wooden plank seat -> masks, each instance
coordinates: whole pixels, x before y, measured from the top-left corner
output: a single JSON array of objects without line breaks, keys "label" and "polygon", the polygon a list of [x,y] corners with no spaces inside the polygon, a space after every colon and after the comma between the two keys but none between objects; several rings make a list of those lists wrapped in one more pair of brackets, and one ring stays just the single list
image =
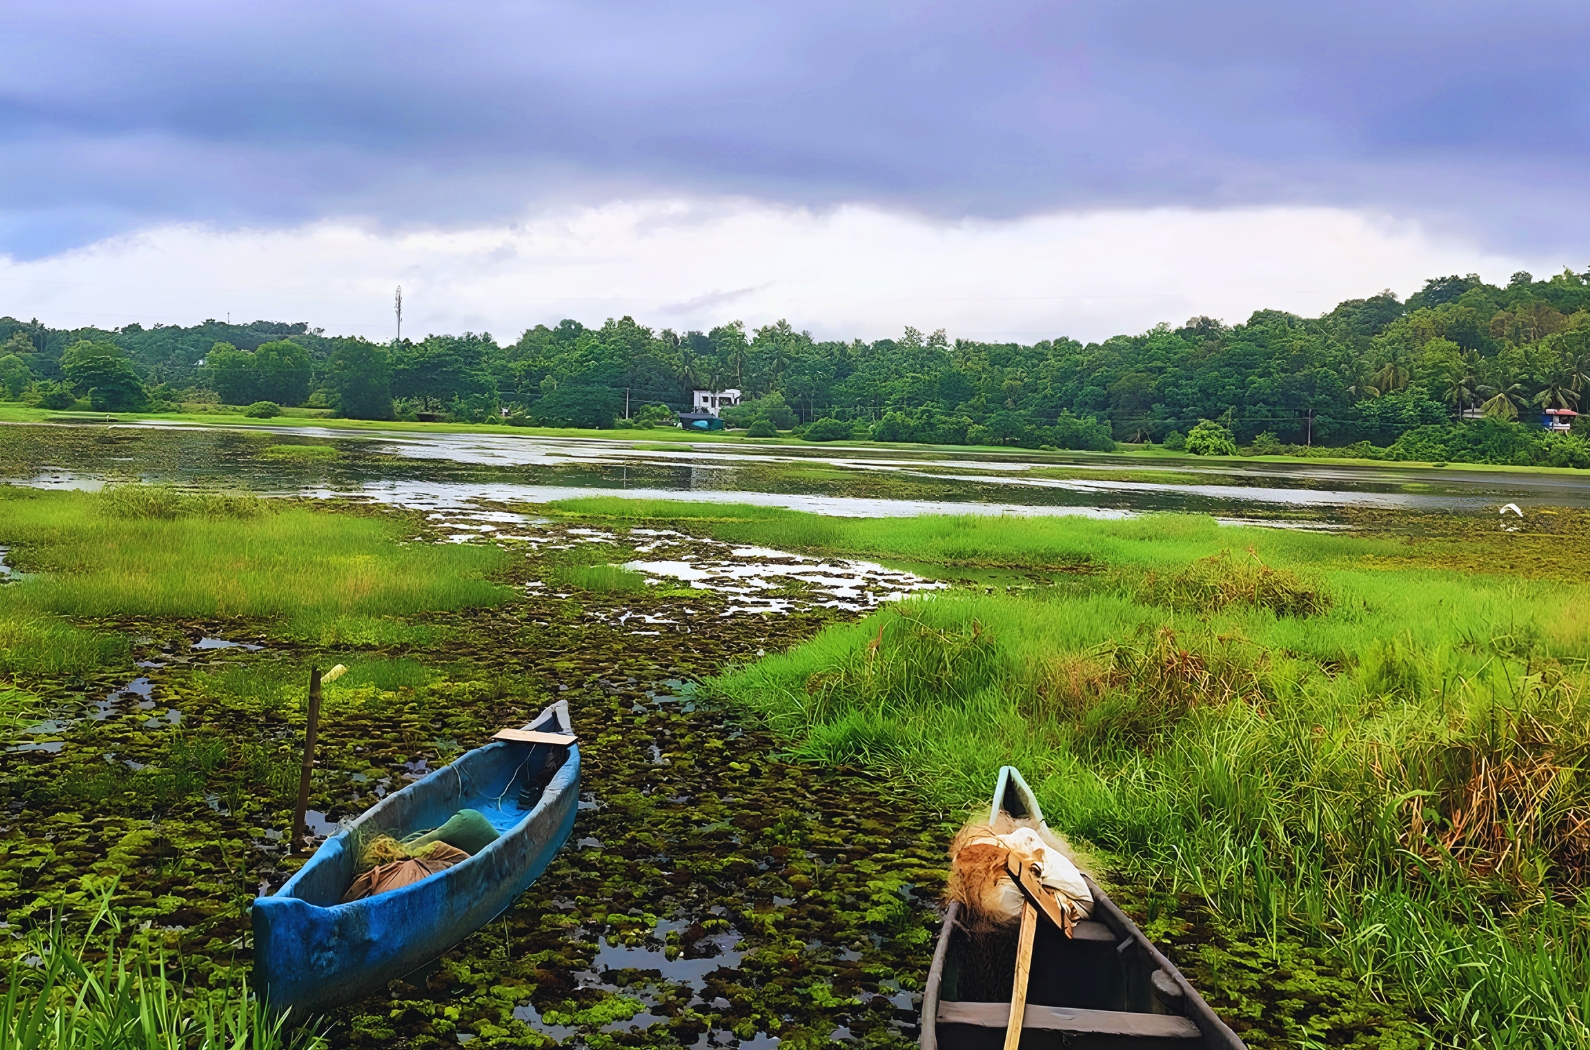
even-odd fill
[{"label": "wooden plank seat", "polygon": [[493,740],[535,744],[547,744],[557,746],[569,746],[575,743],[577,738],[571,734],[532,730],[507,728],[499,731],[493,736]]},{"label": "wooden plank seat", "polygon": [[[1082,1035],[1124,1036],[1140,1038],[1202,1040],[1202,1034],[1197,1025],[1188,1018],[1176,1015],[1043,1006],[1028,1003],[1021,1027]],[[1008,1003],[941,1001],[937,1009],[937,1024],[962,1024],[1001,1029],[1007,1026],[1010,1008]]]},{"label": "wooden plank seat", "polygon": [[1120,939],[1105,923],[1093,920],[1079,920],[1073,926],[1072,939],[1079,941],[1097,941],[1114,943]]}]

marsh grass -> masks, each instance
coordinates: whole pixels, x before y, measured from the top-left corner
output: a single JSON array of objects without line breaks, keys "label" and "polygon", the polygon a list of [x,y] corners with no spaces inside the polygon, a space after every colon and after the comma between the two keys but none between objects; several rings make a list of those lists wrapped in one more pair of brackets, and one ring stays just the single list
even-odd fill
[{"label": "marsh grass", "polygon": [[307,671],[295,664],[273,660],[256,660],[194,670],[189,681],[198,693],[227,707],[253,713],[277,713],[300,706],[307,689]]},{"label": "marsh grass", "polygon": [[0,739],[8,738],[10,734],[18,728],[42,716],[44,707],[41,701],[32,693],[24,689],[0,683]]},{"label": "marsh grass", "polygon": [[696,504],[678,501],[591,497],[546,503],[542,509],[565,516],[631,523],[677,524],[724,540],[803,552],[865,556],[957,568],[1009,568],[1070,573],[1114,569],[1181,571],[1197,559],[1217,557],[1225,550],[1251,550],[1250,557],[1278,569],[1305,563],[1313,570],[1375,557],[1405,557],[1407,546],[1400,539],[1352,537],[1295,530],[1226,527],[1205,516],[1158,513],[1119,521],[1060,516],[924,515],[898,518],[839,518],[777,508],[732,504]]},{"label": "marsh grass", "polygon": [[600,594],[638,593],[648,589],[644,574],[623,567],[622,562],[637,555],[628,542],[598,542],[583,542],[542,552],[534,564],[541,578],[555,590],[578,591]]},{"label": "marsh grass", "polygon": [[287,633],[319,642],[380,643],[396,640],[382,624],[413,614],[500,603],[511,592],[487,578],[504,564],[505,554],[496,546],[405,543],[410,528],[396,515],[359,515],[275,504],[252,497],[185,493],[157,487],[125,486],[98,494],[7,491],[0,501],[0,532],[29,576],[7,588],[12,611],[83,618],[145,616],[196,618],[251,617],[281,620]]},{"label": "marsh grass", "polygon": [[291,1029],[285,1015],[272,1015],[240,978],[215,988],[189,984],[162,952],[125,945],[126,934],[117,923],[106,891],[96,915],[80,936],[69,936],[61,926],[10,947],[6,985],[0,1000],[0,1046],[8,1050],[94,1050],[126,1047],[141,1050],[294,1050],[325,1046],[315,1030]]},{"label": "marsh grass", "polygon": [[[1403,595],[1426,619],[1413,631],[1374,579],[1337,581],[1346,607],[1307,619],[1331,667],[1292,649],[1302,623],[1262,607],[1232,603],[1216,616],[1188,617],[1121,592],[1051,599],[953,594],[885,609],[861,624],[832,627],[809,644],[732,673],[715,688],[766,715],[805,758],[906,771],[948,799],[976,802],[1005,762],[1028,771],[1054,824],[1104,850],[1125,875],[1194,890],[1241,928],[1334,942],[1365,975],[1397,982],[1450,1038],[1494,1040],[1492,1045],[1590,1046],[1583,989],[1590,986],[1590,909],[1578,902],[1590,876],[1590,792],[1577,773],[1590,755],[1590,710],[1583,671],[1584,637],[1516,656],[1475,623],[1488,609],[1483,587],[1463,604],[1452,581],[1425,581],[1423,597]],[[1513,602],[1513,624],[1549,615],[1550,601],[1522,602],[1495,583],[1491,599]],[[1544,959],[1558,960],[1548,981]]]},{"label": "marsh grass", "polygon": [[[1124,878],[1200,895],[1228,922],[1267,940],[1287,936],[1334,947],[1371,986],[1395,984],[1449,1041],[1498,1046],[1590,1047],[1590,813],[1590,639],[1590,587],[1568,583],[1544,588],[1497,573],[1478,576],[1408,563],[1389,571],[1379,555],[1402,540],[1229,531],[1193,519],[1159,517],[1143,522],[940,520],[835,523],[849,552],[879,554],[909,547],[979,564],[1086,565],[1097,570],[1070,583],[1020,594],[948,593],[883,609],[861,623],[831,627],[807,644],[729,673],[709,688],[763,713],[805,758],[904,772],[953,805],[980,802],[1000,764],[1020,765],[1037,788],[1053,824],[1098,848]],[[717,536],[729,525],[776,547],[779,516],[706,521]]]},{"label": "marsh grass", "polygon": [[1274,568],[1264,563],[1250,547],[1245,556],[1235,556],[1228,550],[1195,560],[1183,568],[1170,571],[1148,570],[1135,583],[1136,598],[1147,604],[1162,604],[1174,608],[1213,612],[1235,604],[1266,608],[1279,615],[1306,616],[1326,611],[1330,604],[1330,596],[1322,584],[1295,571]]},{"label": "marsh grass", "polygon": [[274,510],[274,506],[256,495],[211,491],[184,491],[168,485],[121,485],[106,488],[98,494],[95,505],[100,514],[113,519],[142,520],[173,520],[191,517],[248,519],[260,517]]},{"label": "marsh grass", "polygon": [[259,458],[267,461],[285,463],[303,463],[331,461],[341,458],[341,452],[333,446],[313,444],[280,444],[268,447],[259,454]]},{"label": "marsh grass", "polygon": [[641,573],[618,565],[600,564],[596,565],[576,565],[560,567],[553,571],[548,582],[557,587],[602,594],[619,593],[637,593],[647,590],[646,576]]},{"label": "marsh grass", "polygon": [[[101,669],[123,667],[130,662],[130,644],[125,636],[85,630],[63,622],[49,614],[16,607],[19,602],[0,609],[0,674],[19,674],[57,676],[82,676]],[[4,598],[8,603],[19,594],[21,583],[8,585]]]},{"label": "marsh grass", "polygon": [[[231,709],[255,712],[283,712],[301,709],[306,701],[308,685],[308,667],[299,663],[274,660],[256,660],[193,671],[191,684],[203,694]],[[344,658],[348,670],[334,682],[322,687],[327,706],[335,706],[341,698],[369,689],[391,692],[404,688],[422,689],[435,679],[437,672],[415,658],[363,655]]]},{"label": "marsh grass", "polygon": [[227,800],[229,809],[235,809],[242,793],[285,803],[295,795],[299,778],[299,760],[289,747],[268,747],[223,736],[213,731],[177,731],[170,734],[155,748],[144,753],[141,767],[134,771],[118,763],[76,765],[51,784],[45,792],[49,797],[98,812],[148,812],[151,807],[161,809],[181,803],[195,804],[207,791]]}]

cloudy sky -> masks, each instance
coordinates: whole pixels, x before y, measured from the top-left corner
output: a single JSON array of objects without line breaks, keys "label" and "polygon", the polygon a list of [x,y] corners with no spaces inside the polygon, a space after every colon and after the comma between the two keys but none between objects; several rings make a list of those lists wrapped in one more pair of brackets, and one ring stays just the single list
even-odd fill
[{"label": "cloudy sky", "polygon": [[1204,313],[1236,321],[1262,305],[1309,313],[1388,287],[1405,296],[1435,274],[1476,271],[1491,279],[1590,266],[1590,4],[1547,0],[1338,3],[1082,0],[1029,3],[704,2],[178,3],[7,0],[0,16],[0,311],[58,324],[189,323],[208,317],[302,319],[330,330],[390,338],[392,287],[405,286],[406,333],[470,329],[511,337],[528,324],[621,315],[677,329],[785,318],[822,336],[891,335],[907,324],[981,338],[1098,337]]}]

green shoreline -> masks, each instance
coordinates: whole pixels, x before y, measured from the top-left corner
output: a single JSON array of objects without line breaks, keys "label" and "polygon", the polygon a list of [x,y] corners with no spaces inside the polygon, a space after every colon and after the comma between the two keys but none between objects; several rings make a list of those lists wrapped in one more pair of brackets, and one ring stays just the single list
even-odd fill
[{"label": "green shoreline", "polygon": [[0,424],[97,423],[128,423],[159,422],[226,429],[254,429],[266,432],[291,427],[314,426],[351,433],[449,434],[466,433],[570,439],[641,446],[649,444],[686,445],[726,445],[756,448],[795,448],[814,451],[854,449],[975,456],[1001,456],[1020,461],[1055,463],[1121,460],[1154,464],[1233,468],[1246,464],[1264,464],[1387,470],[1441,470],[1503,474],[1515,473],[1587,477],[1588,472],[1570,467],[1526,466],[1455,462],[1447,463],[1288,456],[1195,456],[1155,448],[1097,452],[1081,450],[1052,451],[1001,446],[971,446],[881,442],[857,439],[831,442],[809,442],[795,437],[753,438],[731,432],[688,432],[674,428],[598,431],[570,428],[518,427],[508,425],[356,420],[313,414],[316,410],[285,409],[283,416],[262,420],[237,413],[129,413],[59,412],[0,402]]}]

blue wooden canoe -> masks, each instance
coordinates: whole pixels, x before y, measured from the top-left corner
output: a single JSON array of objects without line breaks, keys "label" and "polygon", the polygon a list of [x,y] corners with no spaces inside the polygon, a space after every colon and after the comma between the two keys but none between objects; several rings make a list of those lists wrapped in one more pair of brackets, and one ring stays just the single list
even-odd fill
[{"label": "blue wooden canoe", "polygon": [[[278,892],[255,898],[252,911],[256,985],[274,1010],[291,1009],[296,1016],[355,1001],[435,960],[503,911],[543,872],[571,832],[579,798],[579,747],[569,742],[563,762],[531,810],[520,809],[520,789],[536,781],[548,759],[564,753],[558,744],[498,740],[474,750],[383,800],[326,842]],[[439,826],[463,807],[479,810],[492,822],[501,836],[466,860],[409,886],[349,903],[339,903],[355,875],[352,837],[362,827],[399,836]],[[566,705],[561,701],[545,710],[524,730],[573,736]]]}]

